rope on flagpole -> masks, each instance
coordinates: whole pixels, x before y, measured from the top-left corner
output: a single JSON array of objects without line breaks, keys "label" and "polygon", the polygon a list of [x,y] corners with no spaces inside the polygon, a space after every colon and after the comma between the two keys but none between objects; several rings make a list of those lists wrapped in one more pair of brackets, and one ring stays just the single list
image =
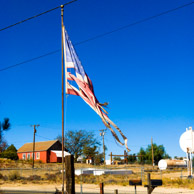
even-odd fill
[{"label": "rope on flagpole", "polygon": [[[64,122],[64,138],[66,133],[67,127],[67,106],[68,96],[70,95],[66,94],[65,97],[66,95],[65,100],[65,109]],[[64,144],[64,146],[65,146],[65,145]]]}]

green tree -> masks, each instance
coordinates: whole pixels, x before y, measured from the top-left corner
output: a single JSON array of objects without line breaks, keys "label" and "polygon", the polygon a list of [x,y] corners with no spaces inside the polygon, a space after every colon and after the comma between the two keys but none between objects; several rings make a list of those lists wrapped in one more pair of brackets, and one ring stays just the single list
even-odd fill
[{"label": "green tree", "polygon": [[179,160],[183,160],[183,157],[174,156],[174,159]]},{"label": "green tree", "polygon": [[95,154],[96,156],[99,152],[97,150],[98,147],[96,146],[90,147],[86,145],[83,147],[82,153],[85,157],[90,156],[91,157],[95,157]]},{"label": "green tree", "polygon": [[112,159],[116,160],[121,161],[121,157],[117,156],[116,156]]},{"label": "green tree", "polygon": [[104,154],[99,152],[99,147],[97,146],[89,147],[85,146],[83,149],[83,154],[86,159],[88,155],[89,156],[93,158],[94,162],[95,165],[99,165],[103,163],[104,161]]},{"label": "green tree", "polygon": [[[158,145],[158,146],[155,144],[153,144],[154,159],[154,163],[157,164],[158,164],[159,160],[163,159],[164,157],[165,159],[165,149],[163,145]],[[149,161],[152,161],[152,149],[151,145],[148,145],[147,149],[146,150],[146,154]]]},{"label": "green tree", "polygon": [[11,128],[11,124],[10,123],[9,118],[4,118],[3,122],[1,123],[0,121],[0,152],[2,152],[7,148],[7,144],[5,140],[3,138],[3,132],[9,130]]},{"label": "green tree", "polygon": [[139,153],[138,154],[138,163],[143,164],[145,163],[147,159],[146,152],[141,146]]},{"label": "green tree", "polygon": [[17,151],[16,147],[12,144],[5,150],[9,152],[13,152],[17,153]]},{"label": "green tree", "polygon": [[[159,160],[167,158],[169,158],[171,157],[167,154],[163,145],[159,145],[153,144],[154,159],[154,163],[157,165],[159,161]],[[150,145],[149,144],[145,151],[142,147],[139,152],[138,155],[142,155],[143,156],[139,158],[139,162],[148,163],[146,164],[151,164],[152,162],[152,146]],[[141,160],[143,161],[140,161]]]},{"label": "green tree", "polygon": [[[83,150],[84,150],[86,155],[87,151],[89,153],[93,153],[94,155],[97,149],[100,145],[100,143],[95,137],[93,132],[89,132],[84,130],[69,130],[65,135],[64,141],[64,145],[67,150],[74,156],[76,162],[77,158],[83,154]],[[62,143],[62,138],[63,137],[59,136],[56,138],[59,139]]]},{"label": "green tree", "polygon": [[126,158],[128,159],[128,163],[134,163],[138,160],[137,159],[135,154],[131,155],[130,155]]},{"label": "green tree", "polygon": [[104,158],[103,153],[99,153],[99,151],[94,157],[94,163],[95,165],[99,165],[103,163],[104,163]]},{"label": "green tree", "polygon": [[10,145],[12,146],[9,146],[6,150],[1,153],[0,154],[0,158],[6,158],[14,160],[17,160],[18,158],[17,154],[17,150],[13,144]]}]

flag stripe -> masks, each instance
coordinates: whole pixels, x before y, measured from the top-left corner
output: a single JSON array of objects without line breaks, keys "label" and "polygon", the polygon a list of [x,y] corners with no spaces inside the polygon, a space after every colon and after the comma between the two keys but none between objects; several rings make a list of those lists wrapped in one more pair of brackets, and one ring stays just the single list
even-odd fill
[{"label": "flag stripe", "polygon": [[[118,131],[125,142],[125,146],[128,151],[130,151],[128,147],[127,146],[127,139],[122,132],[109,118],[106,111],[98,101],[94,94],[92,82],[91,81],[85,72],[83,66],[82,66],[80,61],[70,40],[68,35],[64,27],[63,30],[63,41],[64,45],[65,65],[65,73],[66,89],[66,93],[68,94],[80,96],[100,117],[105,126],[110,129],[111,132],[113,136],[117,141],[119,144],[124,145],[120,140],[115,132],[112,128],[111,125]],[[69,83],[70,80],[76,83],[78,87],[78,88]],[[74,74],[69,72],[70,68],[71,70],[73,68],[75,71],[75,76]]]},{"label": "flag stripe", "polygon": [[[77,94],[79,92],[80,97],[82,97],[85,102],[100,116],[103,122],[111,131],[116,140],[122,145],[124,144],[122,143],[121,143],[118,137],[114,131],[110,126],[108,123],[109,123],[115,127],[119,132],[125,141],[128,139],[123,135],[123,134],[119,128],[108,118],[106,114],[104,114],[101,110],[101,108],[99,104],[96,106],[94,106],[93,98],[88,97],[88,98],[83,95],[84,94],[80,92],[82,91],[77,90],[76,88],[72,86],[72,88],[76,89]],[[82,90],[83,92],[83,88],[80,83],[82,82],[78,80],[74,75],[70,75],[71,79],[75,81],[77,84]],[[127,150],[129,150],[127,146],[126,145]],[[87,95],[87,92],[84,93]],[[87,87],[86,88],[87,90]],[[90,99],[92,100],[89,100]],[[95,107],[97,108],[94,108]]]}]

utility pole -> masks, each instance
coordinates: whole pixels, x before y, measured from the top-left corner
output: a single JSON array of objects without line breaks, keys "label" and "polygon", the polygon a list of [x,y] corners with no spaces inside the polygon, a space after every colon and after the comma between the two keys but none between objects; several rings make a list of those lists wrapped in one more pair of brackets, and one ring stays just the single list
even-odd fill
[{"label": "utility pole", "polygon": [[105,157],[105,148],[104,139],[105,131],[108,129],[103,129],[98,131],[101,131],[100,136],[102,136],[103,140],[103,152],[104,160],[104,164],[106,164]]},{"label": "utility pole", "polygon": [[151,137],[151,142],[152,154],[152,163],[154,169],[154,156],[153,143],[153,139]]},{"label": "utility pole", "polygon": [[37,127],[41,126],[39,124],[37,125],[31,125],[31,127],[34,127],[34,131],[33,142],[33,159],[32,168],[34,168],[34,164],[35,154],[34,155],[35,149],[35,139],[36,127]]}]

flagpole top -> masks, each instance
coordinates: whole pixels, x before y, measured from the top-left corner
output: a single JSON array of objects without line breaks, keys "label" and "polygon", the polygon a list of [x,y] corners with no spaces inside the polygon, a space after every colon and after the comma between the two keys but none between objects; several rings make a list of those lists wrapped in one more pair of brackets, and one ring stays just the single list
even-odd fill
[{"label": "flagpole top", "polygon": [[64,8],[63,10],[64,6],[65,5],[61,5],[61,15],[63,18],[63,14]]}]

